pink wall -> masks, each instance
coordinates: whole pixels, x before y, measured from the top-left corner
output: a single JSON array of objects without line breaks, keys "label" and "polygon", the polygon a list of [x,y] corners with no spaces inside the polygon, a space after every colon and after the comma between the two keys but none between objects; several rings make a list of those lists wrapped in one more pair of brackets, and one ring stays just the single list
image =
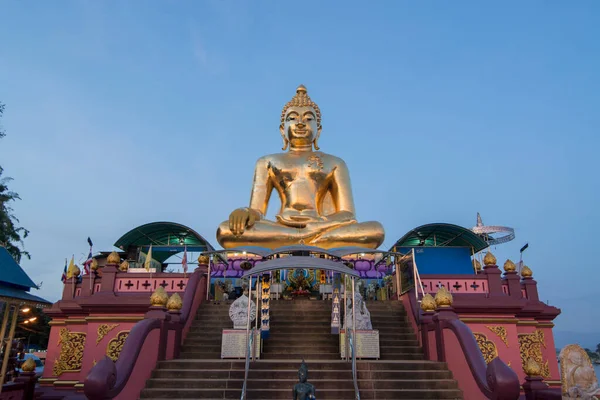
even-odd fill
[{"label": "pink wall", "polygon": [[[131,330],[136,321],[124,321],[118,318],[127,317],[135,317],[142,318],[143,314],[121,314],[111,321],[112,316],[103,316],[107,319],[99,320],[92,319],[86,322],[76,323],[68,323],[64,325],[53,325],[51,329],[44,371],[43,378],[52,378],[61,381],[76,381],[83,382],[93,365],[105,356],[108,344],[111,340],[117,336],[119,332]],[[55,361],[60,358],[61,347],[58,343],[60,338],[59,331],[65,327],[71,332],[81,332],[86,333],[86,337],[81,371],[75,372],[65,372],[57,376],[54,375],[53,368]],[[118,325],[106,334],[98,344],[96,342],[98,335],[98,327],[103,324],[111,325],[116,324]],[[66,320],[54,320],[54,322],[60,322]],[[91,317],[100,317],[99,314]]]},{"label": "pink wall", "polygon": [[446,353],[445,353],[448,366],[452,372],[454,377],[457,381],[460,389],[463,391],[464,399],[469,400],[487,400],[487,397],[482,393],[474,379],[459,342],[454,333],[447,329],[443,331]]}]

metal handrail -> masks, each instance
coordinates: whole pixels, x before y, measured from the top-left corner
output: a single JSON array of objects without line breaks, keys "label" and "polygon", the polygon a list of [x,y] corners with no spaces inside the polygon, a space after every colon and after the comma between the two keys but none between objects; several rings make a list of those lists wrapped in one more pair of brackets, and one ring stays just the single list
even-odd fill
[{"label": "metal handrail", "polygon": [[254,333],[251,328],[250,314],[252,302],[252,276],[250,276],[248,288],[248,299],[247,314],[246,337],[247,341],[246,354],[245,366],[244,379],[241,396],[241,400],[245,400],[246,398],[247,380],[249,368],[250,356],[251,358],[252,345],[254,337]]},{"label": "metal handrail", "polygon": [[413,274],[415,282],[416,287],[418,283],[418,288],[415,288],[415,293],[417,304],[420,302],[419,297],[419,288],[423,297],[425,294],[424,289],[417,266],[415,258],[414,248],[411,250],[412,252],[413,270]]},{"label": "metal handrail", "polygon": [[352,359],[352,370],[353,382],[355,393],[355,398],[356,400],[360,400],[360,395],[357,381],[356,358],[356,356],[354,346],[354,329],[350,330],[352,331],[348,331],[349,334],[349,345],[351,353]]},{"label": "metal handrail", "polygon": [[248,343],[246,355],[245,366],[244,380],[242,389],[241,400],[245,400],[246,398],[247,381],[249,369],[250,360],[250,356],[252,348],[254,338],[254,334],[253,333],[249,335],[248,342]]},{"label": "metal handrail", "polygon": [[[355,351],[354,342],[356,327],[356,319],[355,284],[355,279],[353,276],[352,281],[352,323],[353,321],[352,332],[349,336],[349,341],[352,360],[352,367],[353,381],[355,392],[355,399],[360,400],[360,397],[357,380],[356,363],[356,356]],[[348,329],[351,328],[347,325]]]}]

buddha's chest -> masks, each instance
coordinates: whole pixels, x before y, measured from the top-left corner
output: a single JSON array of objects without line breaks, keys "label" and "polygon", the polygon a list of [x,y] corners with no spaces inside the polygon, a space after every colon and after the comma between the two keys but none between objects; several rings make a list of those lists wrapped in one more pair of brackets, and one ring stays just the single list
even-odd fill
[{"label": "buddha's chest", "polygon": [[269,165],[269,174],[274,181],[276,185],[285,187],[297,182],[311,182],[318,185],[326,183],[333,170],[327,160],[316,154],[302,157],[292,157],[274,160]]}]

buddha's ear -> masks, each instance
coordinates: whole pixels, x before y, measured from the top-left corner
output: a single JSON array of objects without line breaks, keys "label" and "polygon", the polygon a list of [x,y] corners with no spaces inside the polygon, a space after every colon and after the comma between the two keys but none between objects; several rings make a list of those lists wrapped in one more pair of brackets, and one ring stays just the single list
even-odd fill
[{"label": "buddha's ear", "polygon": [[318,145],[318,140],[320,136],[322,128],[319,124],[317,131],[317,133],[313,141],[315,151],[316,150],[320,150],[319,146]]},{"label": "buddha's ear", "polygon": [[289,144],[289,141],[285,134],[284,126],[282,123],[280,126],[280,133],[282,137],[283,141],[283,145],[282,150],[286,150]]}]

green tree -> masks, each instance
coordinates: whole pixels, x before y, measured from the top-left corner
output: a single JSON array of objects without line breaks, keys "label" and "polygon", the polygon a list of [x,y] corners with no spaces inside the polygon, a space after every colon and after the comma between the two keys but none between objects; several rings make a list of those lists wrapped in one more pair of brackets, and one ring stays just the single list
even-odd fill
[{"label": "green tree", "polygon": [[[14,216],[12,208],[10,204],[14,201],[20,199],[19,195],[8,188],[8,183],[13,179],[9,177],[2,177],[3,169],[0,165],[0,245],[5,247],[15,260],[19,263],[23,255],[30,259],[30,254],[23,249],[23,239],[28,236],[29,231],[24,228],[19,226],[19,220]],[[0,118],[2,117],[6,106],[0,102]],[[0,138],[5,137],[5,132],[0,124]]]}]

